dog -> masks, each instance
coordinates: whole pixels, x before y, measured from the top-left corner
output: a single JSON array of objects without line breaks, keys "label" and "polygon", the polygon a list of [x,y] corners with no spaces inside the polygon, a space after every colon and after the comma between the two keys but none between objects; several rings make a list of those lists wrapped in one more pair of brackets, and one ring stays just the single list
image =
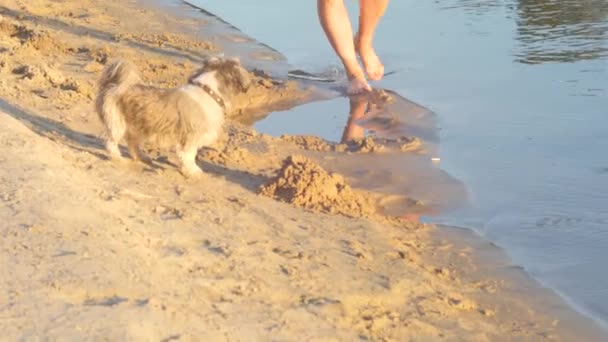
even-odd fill
[{"label": "dog", "polygon": [[240,92],[246,92],[251,82],[249,74],[241,65],[238,59],[228,59],[213,57],[206,60],[201,68],[192,74],[185,85],[172,89],[163,89],[144,84],[135,66],[130,62],[123,60],[114,61],[105,67],[99,82],[99,90],[96,102],[96,110],[101,121],[105,127],[107,138],[105,146],[112,159],[124,160],[119,149],[119,143],[124,136],[132,159],[151,163],[150,159],[143,155],[139,148],[140,143],[149,142],[159,148],[175,147],[180,164],[180,170],[185,177],[202,175],[202,170],[196,165],[196,154],[201,147],[213,144],[217,139],[223,126],[225,113],[229,108],[231,99]]}]

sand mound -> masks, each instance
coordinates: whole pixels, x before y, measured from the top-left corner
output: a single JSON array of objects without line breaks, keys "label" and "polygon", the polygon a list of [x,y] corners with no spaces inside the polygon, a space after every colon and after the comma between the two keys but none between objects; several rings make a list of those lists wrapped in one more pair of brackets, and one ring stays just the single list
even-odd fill
[{"label": "sand mound", "polygon": [[213,150],[209,149],[204,152],[205,159],[217,164],[224,165],[231,165],[235,164],[246,165],[256,161],[256,159],[247,149],[239,147],[231,146],[227,147],[222,150]]},{"label": "sand mound", "polygon": [[352,140],[344,144],[339,145],[338,150],[344,149],[344,151],[364,153],[372,153],[384,151],[385,147],[383,145],[377,144],[373,138],[368,136],[362,139]]},{"label": "sand mound", "polygon": [[328,152],[371,153],[381,153],[393,150],[404,152],[423,153],[424,148],[420,139],[416,137],[401,137],[398,139],[383,139],[370,136],[364,138],[353,140],[338,144],[329,142],[319,137],[302,135],[302,136],[281,135],[278,139],[279,140],[293,144],[300,149],[309,151]]},{"label": "sand mound", "polygon": [[64,97],[66,96],[70,97],[74,94],[85,96],[92,100],[94,90],[91,85],[84,83],[78,81],[72,77],[67,77],[60,71],[50,65],[27,65],[21,65],[13,69],[12,73],[28,80],[32,81],[35,85],[40,86],[47,83],[54,88],[58,88],[67,93],[62,93]]},{"label": "sand mound", "polygon": [[306,150],[313,151],[319,151],[324,152],[331,151],[333,147],[332,144],[323,139],[319,137],[313,136],[299,136],[283,135],[278,139],[294,144],[299,148]]},{"label": "sand mound", "polygon": [[406,137],[402,137],[399,141],[399,147],[400,151],[404,152],[425,153],[425,149],[424,149],[422,140],[416,137],[410,138]]},{"label": "sand mound", "polygon": [[31,65],[21,65],[13,69],[13,73],[21,76],[26,79],[39,81],[42,80],[47,80],[53,86],[57,87],[62,85],[66,81],[66,77],[59,71],[49,66]]},{"label": "sand mound", "polygon": [[30,46],[37,50],[42,51],[46,54],[57,53],[65,53],[69,48],[67,45],[56,39],[49,33],[45,31],[41,31],[39,32],[33,32],[30,36],[22,39],[22,45],[27,47]]},{"label": "sand mound", "polygon": [[23,25],[19,25],[14,23],[9,22],[9,21],[2,17],[0,17],[0,33],[3,33],[13,38],[26,39],[34,35],[33,30],[29,29]]},{"label": "sand mound", "polygon": [[33,48],[37,50],[42,51],[46,54],[61,52],[65,52],[67,50],[67,46],[62,42],[56,39],[48,32],[44,30],[39,30],[33,29],[24,25],[11,22],[0,17],[0,34],[6,35],[10,38],[18,40],[23,48]]},{"label": "sand mound", "polygon": [[79,53],[85,54],[89,59],[101,65],[105,65],[113,56],[116,53],[110,48],[106,46],[105,47],[99,48],[80,47],[77,51]]},{"label": "sand mound", "polygon": [[276,177],[260,188],[261,194],[311,210],[334,214],[340,214],[350,217],[369,217],[375,213],[375,207],[371,199],[360,192],[354,191],[345,181],[343,177],[337,174],[330,174],[308,158],[301,156],[295,155],[287,158],[284,162]]},{"label": "sand mound", "polygon": [[385,139],[368,136],[364,138],[355,140],[351,140],[334,146],[334,150],[338,152],[363,153],[382,153],[396,150],[403,152],[408,152],[420,154],[426,152],[422,142],[418,137],[401,137],[397,139]]}]

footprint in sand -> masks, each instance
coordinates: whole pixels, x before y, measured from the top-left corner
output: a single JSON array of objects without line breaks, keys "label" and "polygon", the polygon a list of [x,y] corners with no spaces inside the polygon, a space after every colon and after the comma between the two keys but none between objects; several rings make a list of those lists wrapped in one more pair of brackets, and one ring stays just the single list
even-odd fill
[{"label": "footprint in sand", "polygon": [[88,299],[84,301],[83,305],[88,306],[106,306],[111,307],[128,301],[128,298],[116,296],[111,296],[113,297],[98,298]]},{"label": "footprint in sand", "polygon": [[359,241],[351,241],[343,240],[342,243],[344,247],[344,253],[355,257],[359,259],[368,260],[374,260],[372,248],[367,246],[363,243]]},{"label": "footprint in sand", "polygon": [[229,246],[225,245],[226,246],[222,246],[218,244],[215,244],[208,240],[204,240],[203,243],[203,248],[215,255],[220,256],[226,257],[227,258],[231,256],[232,255],[232,251],[231,251]]}]

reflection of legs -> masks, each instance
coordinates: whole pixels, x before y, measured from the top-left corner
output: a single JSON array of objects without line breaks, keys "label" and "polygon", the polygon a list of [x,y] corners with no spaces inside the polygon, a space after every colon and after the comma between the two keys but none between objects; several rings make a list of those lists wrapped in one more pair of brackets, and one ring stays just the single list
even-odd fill
[{"label": "reflection of legs", "polygon": [[357,60],[354,43],[352,39],[353,34],[351,25],[346,8],[344,4],[344,0],[317,0],[318,12],[319,19],[322,26],[330,43],[342,62],[350,82],[347,93],[354,94],[372,90],[365,78],[365,75]]},{"label": "reflection of legs", "polygon": [[359,139],[363,138],[365,134],[365,129],[354,122],[358,120],[365,116],[368,103],[367,97],[362,96],[355,97],[350,97],[350,110],[349,117],[342,136],[341,142],[346,143],[347,141]]},{"label": "reflection of legs", "polygon": [[373,49],[372,44],[374,33],[379,20],[384,13],[388,5],[388,0],[360,0],[359,26],[357,34],[355,39],[356,43],[356,49],[362,60],[369,78],[373,80],[378,80],[382,78],[384,74],[384,67]]}]

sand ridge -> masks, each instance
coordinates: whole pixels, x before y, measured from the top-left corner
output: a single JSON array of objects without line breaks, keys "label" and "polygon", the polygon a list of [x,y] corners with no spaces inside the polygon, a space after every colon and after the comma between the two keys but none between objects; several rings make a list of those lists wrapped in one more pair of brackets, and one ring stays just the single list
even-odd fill
[{"label": "sand ridge", "polygon": [[[478,269],[472,249],[437,237],[435,227],[408,222],[376,220],[367,195],[349,187],[348,180],[326,172],[310,155],[327,152],[318,146],[328,146],[332,153],[359,153],[336,150],[334,145],[315,139],[268,137],[230,120],[220,143],[199,153],[198,161],[206,173],[202,180],[185,180],[175,168],[174,154],[152,152],[158,170],[135,162],[120,166],[106,159],[100,125],[92,108],[96,80],[107,59],[123,56],[134,61],[148,82],[167,87],[178,85],[205,55],[222,49],[188,35],[187,25],[205,25],[205,19],[183,19],[134,3],[115,0],[102,1],[0,0],[0,269],[0,328],[5,339],[189,341],[212,340],[531,340],[589,340],[591,327],[568,324],[546,306],[520,293],[516,284]],[[309,94],[297,84],[258,75],[255,90],[238,101],[231,116],[246,116],[253,106],[262,111],[298,103]],[[258,194],[259,189],[304,206],[307,210]]]}]

